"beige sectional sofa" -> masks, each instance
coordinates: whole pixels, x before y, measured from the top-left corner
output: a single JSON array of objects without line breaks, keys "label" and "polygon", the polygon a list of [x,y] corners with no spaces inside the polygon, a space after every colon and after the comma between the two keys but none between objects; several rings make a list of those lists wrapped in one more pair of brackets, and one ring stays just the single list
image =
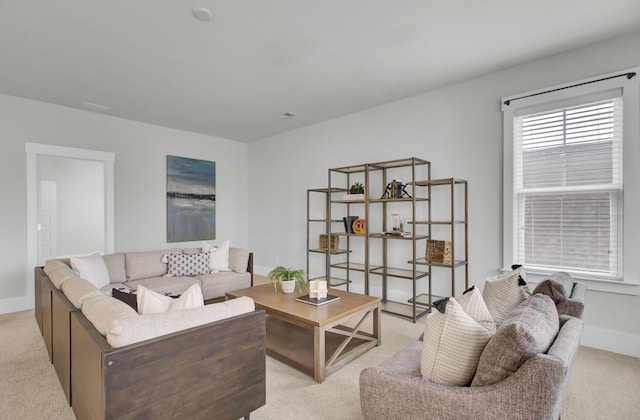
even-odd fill
[{"label": "beige sectional sofa", "polygon": [[[158,292],[163,293],[181,294],[193,284],[197,283],[201,285],[205,301],[216,299],[223,300],[226,292],[253,286],[253,254],[246,249],[236,248],[229,248],[229,265],[230,271],[221,271],[213,273],[189,276],[166,277],[168,270],[168,264],[161,261],[166,254],[193,254],[201,252],[201,248],[176,248],[164,250],[139,252],[128,252],[108,254],[102,256],[108,271],[110,284],[101,289],[106,293],[110,293],[112,288],[129,288],[136,291],[138,284]],[[45,271],[51,271],[61,262],[70,267],[69,259],[49,260],[45,265]],[[55,277],[51,279],[59,290],[65,277]]]},{"label": "beige sectional sofa", "polygon": [[[248,298],[223,301],[224,292],[252,286],[252,255],[246,250],[231,248],[229,253],[230,271],[194,276],[167,277],[167,264],[161,261],[167,253],[198,253],[200,248],[118,253],[103,256],[110,282],[106,287],[98,288],[72,271],[68,260],[50,260],[42,267],[35,267],[35,314],[48,351],[65,394],[78,419],[163,418],[237,418],[245,416],[265,403],[265,311],[256,311],[252,300]],[[200,284],[208,305],[170,312],[139,315],[130,305],[110,296],[113,288],[136,289],[140,284],[159,292],[179,294],[195,283]]]}]

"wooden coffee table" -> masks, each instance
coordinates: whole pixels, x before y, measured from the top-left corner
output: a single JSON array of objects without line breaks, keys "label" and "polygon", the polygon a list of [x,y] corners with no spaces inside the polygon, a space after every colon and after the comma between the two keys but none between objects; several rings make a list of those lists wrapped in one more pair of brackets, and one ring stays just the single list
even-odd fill
[{"label": "wooden coffee table", "polygon": [[[381,344],[380,303],[379,298],[333,289],[328,290],[330,295],[340,296],[339,300],[319,306],[299,302],[294,299],[302,293],[285,294],[280,290],[276,293],[273,286],[267,284],[226,293],[228,299],[247,295],[253,299],[256,307],[266,311],[266,350],[267,354],[304,372],[313,376],[318,383],[322,383],[326,376],[370,349]],[[362,330],[371,314],[373,327],[371,334]]]}]

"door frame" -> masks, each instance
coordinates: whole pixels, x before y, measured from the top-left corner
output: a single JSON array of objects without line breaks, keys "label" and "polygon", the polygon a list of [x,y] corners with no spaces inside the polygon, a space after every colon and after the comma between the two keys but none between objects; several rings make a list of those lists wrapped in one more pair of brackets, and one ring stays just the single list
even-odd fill
[{"label": "door frame", "polygon": [[104,163],[105,201],[105,245],[106,253],[113,253],[115,241],[114,183],[115,153],[85,149],[25,142],[26,162],[27,202],[27,284],[26,308],[33,307],[33,297],[34,293],[33,272],[34,268],[38,263],[38,233],[37,229],[38,217],[38,156],[59,157],[96,161]]}]

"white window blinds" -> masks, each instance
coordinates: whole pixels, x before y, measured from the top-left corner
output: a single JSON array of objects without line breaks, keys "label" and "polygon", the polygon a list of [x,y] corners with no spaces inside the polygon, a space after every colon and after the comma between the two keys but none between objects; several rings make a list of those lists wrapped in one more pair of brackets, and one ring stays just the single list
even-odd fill
[{"label": "white window blinds", "polygon": [[611,98],[596,100],[592,98],[571,101],[569,106],[546,105],[544,110],[525,111],[514,117],[514,244],[517,248],[516,261],[529,267],[578,272],[619,279],[622,272],[622,201],[623,197],[622,138],[622,99],[618,94]]}]

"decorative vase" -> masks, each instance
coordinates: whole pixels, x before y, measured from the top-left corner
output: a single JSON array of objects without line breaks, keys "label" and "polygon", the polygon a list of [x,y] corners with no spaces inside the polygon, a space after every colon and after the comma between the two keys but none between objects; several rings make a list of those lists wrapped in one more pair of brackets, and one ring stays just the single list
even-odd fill
[{"label": "decorative vase", "polygon": [[281,284],[281,288],[284,293],[292,293],[295,291],[296,281],[294,280],[290,280],[288,281],[282,281]]}]

